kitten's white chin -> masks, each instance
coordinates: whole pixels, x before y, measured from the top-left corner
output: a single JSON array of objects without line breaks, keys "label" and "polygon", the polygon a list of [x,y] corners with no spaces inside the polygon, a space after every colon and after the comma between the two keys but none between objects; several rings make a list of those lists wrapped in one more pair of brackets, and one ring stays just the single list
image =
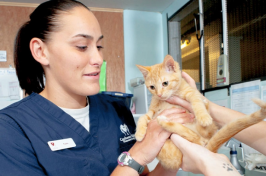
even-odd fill
[{"label": "kitten's white chin", "polygon": [[165,101],[170,97],[158,97],[159,100]]}]

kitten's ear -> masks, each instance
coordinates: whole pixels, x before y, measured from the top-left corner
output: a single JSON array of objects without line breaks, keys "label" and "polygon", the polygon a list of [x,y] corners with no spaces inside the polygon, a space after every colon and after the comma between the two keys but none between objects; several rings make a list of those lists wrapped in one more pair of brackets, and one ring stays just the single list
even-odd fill
[{"label": "kitten's ear", "polygon": [[146,77],[150,71],[150,67],[147,66],[145,67],[146,66],[136,65],[142,73],[145,79]]},{"label": "kitten's ear", "polygon": [[166,57],[165,57],[163,62],[163,66],[166,70],[167,71],[171,71],[175,72],[179,69],[179,65],[178,63],[174,61],[173,57],[170,55],[166,55]]}]

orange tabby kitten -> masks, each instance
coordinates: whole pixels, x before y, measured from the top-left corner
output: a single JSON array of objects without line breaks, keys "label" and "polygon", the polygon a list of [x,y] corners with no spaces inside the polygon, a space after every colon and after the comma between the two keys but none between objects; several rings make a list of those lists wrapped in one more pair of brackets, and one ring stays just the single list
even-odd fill
[{"label": "orange tabby kitten", "polygon": [[[218,127],[216,126],[208,112],[208,102],[204,101],[204,97],[196,89],[191,87],[182,77],[179,65],[170,55],[167,55],[162,63],[147,67],[138,65],[137,66],[142,73],[145,79],[145,83],[148,89],[153,94],[148,113],[139,118],[135,135],[136,139],[140,141],[143,139],[146,133],[147,125],[151,119],[156,118],[162,127],[172,133],[178,134],[191,142],[204,146],[215,153],[219,148],[224,143],[240,131],[250,126],[263,120],[266,116],[266,103],[258,99],[252,100],[262,108],[258,111],[252,114],[236,120],[226,125],[217,132]],[[177,107],[177,105],[168,104],[165,100],[172,96],[177,96],[190,102],[195,115],[195,119],[193,123],[188,123],[184,125],[177,123],[167,121],[166,117],[158,116],[164,109],[168,109],[173,107]],[[180,168],[182,161],[182,154],[178,148],[174,145],[170,139],[168,139],[162,148],[157,157],[162,166],[168,169],[176,169]]]}]

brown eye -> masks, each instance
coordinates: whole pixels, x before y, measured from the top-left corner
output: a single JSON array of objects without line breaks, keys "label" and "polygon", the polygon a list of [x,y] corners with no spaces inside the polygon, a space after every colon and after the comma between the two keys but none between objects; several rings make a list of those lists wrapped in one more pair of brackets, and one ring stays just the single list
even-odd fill
[{"label": "brown eye", "polygon": [[153,90],[155,89],[155,86],[150,86],[150,89]]},{"label": "brown eye", "polygon": [[168,81],[164,82],[161,84],[165,87],[168,86]]}]

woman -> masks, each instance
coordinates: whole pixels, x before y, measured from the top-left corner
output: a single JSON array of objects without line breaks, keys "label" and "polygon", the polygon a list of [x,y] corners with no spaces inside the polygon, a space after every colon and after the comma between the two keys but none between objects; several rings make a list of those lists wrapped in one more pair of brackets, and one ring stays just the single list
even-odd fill
[{"label": "woman", "polygon": [[[149,122],[146,135],[142,142],[135,142],[134,135],[135,125],[130,112],[123,103],[104,95],[97,94],[99,90],[99,78],[100,70],[103,60],[101,43],[103,38],[99,24],[92,12],[85,6],[79,2],[72,0],[52,0],[41,4],[30,16],[30,20],[23,25],[17,35],[14,55],[17,74],[21,87],[29,96],[18,102],[0,111],[0,165],[1,175],[7,176],[11,175],[22,176],[29,175],[39,176],[48,175],[57,176],[76,175],[80,176],[87,175],[111,175],[116,176],[123,175],[138,175],[142,172],[135,167],[143,168],[155,158],[166,140],[172,135],[160,127],[155,119]],[[165,111],[161,114],[181,123],[191,122],[194,116],[179,109],[171,109]],[[142,175],[160,175],[175,176],[177,171],[164,170],[159,163],[150,174],[146,166]],[[123,151],[129,152],[136,165],[122,166],[117,164],[117,159]],[[172,141],[177,142],[173,136]],[[45,84],[42,80],[45,76]],[[185,107],[190,108],[184,102]],[[199,153],[197,157],[203,157]]]},{"label": "woman", "polygon": [[[29,96],[18,102],[0,111],[0,166],[1,174],[6,176],[13,175],[30,175],[34,176],[53,175],[57,176],[76,175],[80,176],[87,175],[126,175],[140,175],[145,166],[154,159],[166,140],[170,137],[170,133],[164,130],[154,121],[150,121],[144,141],[135,143],[134,133],[135,127],[131,112],[123,103],[104,95],[98,94],[100,69],[103,61],[102,50],[103,35],[97,20],[91,11],[81,3],[73,0],[51,0],[39,5],[30,16],[30,20],[23,25],[19,31],[16,40],[14,57],[17,74],[21,87]],[[193,115],[188,114],[179,109],[170,109],[161,114],[175,119],[181,123],[191,121]],[[117,164],[117,158],[124,151],[129,152],[136,165],[121,166]],[[158,164],[154,171],[149,174],[146,166],[142,174],[176,175],[176,171],[169,171],[164,169]],[[141,170],[136,169],[137,165]],[[43,80],[45,76],[45,85]]]}]

